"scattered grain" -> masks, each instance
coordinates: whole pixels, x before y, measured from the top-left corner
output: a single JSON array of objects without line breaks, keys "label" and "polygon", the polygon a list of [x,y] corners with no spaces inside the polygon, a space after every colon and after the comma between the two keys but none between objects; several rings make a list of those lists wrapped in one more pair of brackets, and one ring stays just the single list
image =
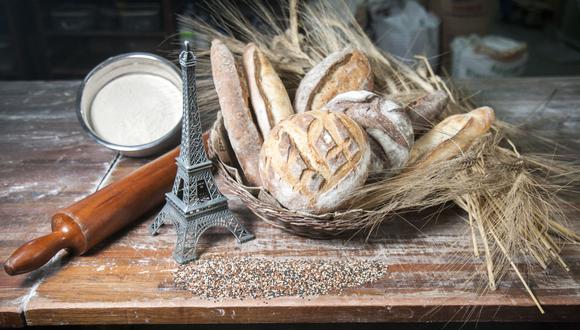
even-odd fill
[{"label": "scattered grain", "polygon": [[174,279],[178,288],[189,290],[193,294],[204,299],[220,301],[226,298],[241,299],[268,299],[285,296],[297,296],[301,297],[331,294],[340,294],[345,288],[359,287],[376,281],[384,276],[386,269],[386,264],[374,260],[362,259],[355,259],[335,260],[315,258],[310,259],[304,258],[295,259],[289,258],[239,257],[227,257],[220,256],[204,258],[179,267],[174,274]]}]

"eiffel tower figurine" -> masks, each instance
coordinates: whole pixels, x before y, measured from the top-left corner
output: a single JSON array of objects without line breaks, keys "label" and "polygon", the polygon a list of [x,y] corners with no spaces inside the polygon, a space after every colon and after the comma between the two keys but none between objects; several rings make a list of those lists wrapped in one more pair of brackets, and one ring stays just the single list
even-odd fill
[{"label": "eiffel tower figurine", "polygon": [[196,57],[185,40],[184,48],[179,57],[183,82],[183,107],[182,132],[180,153],[177,159],[177,172],[172,191],[166,194],[166,203],[161,211],[149,228],[151,234],[156,235],[160,227],[169,221],[173,223],[178,236],[173,256],[178,263],[184,263],[197,259],[196,246],[199,238],[207,228],[218,226],[226,227],[235,236],[239,244],[255,238],[233,215],[228,208],[227,200],[220,192],[214,182],[211,171],[212,163],[208,159],[205,152],[202,139],[202,133],[197,104],[195,67],[196,69]]}]

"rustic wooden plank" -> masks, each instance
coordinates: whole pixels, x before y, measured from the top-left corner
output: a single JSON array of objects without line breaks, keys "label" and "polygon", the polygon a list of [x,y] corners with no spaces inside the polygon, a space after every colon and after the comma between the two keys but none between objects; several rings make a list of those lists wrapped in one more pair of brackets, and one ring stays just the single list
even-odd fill
[{"label": "rustic wooden plank", "polygon": [[[65,206],[93,191],[111,162],[113,153],[100,147],[84,136],[77,121],[73,107],[79,82],[0,82],[0,230],[3,234],[0,244],[0,254],[2,261],[16,248],[25,242],[35,237],[48,232],[50,228],[50,214],[59,207]],[[0,271],[0,326],[23,326],[23,311],[49,267],[46,268],[25,276],[11,277]]]},{"label": "rustic wooden plank", "polygon": [[[28,325],[89,324],[296,322],[446,321],[483,320],[528,321],[580,321],[580,246],[567,246],[562,253],[572,269],[568,274],[554,265],[545,273],[535,268],[524,267],[526,276],[547,311],[546,315],[541,316],[516,278],[508,275],[497,291],[481,296],[480,276],[474,276],[474,272],[482,267],[481,261],[471,258],[466,225],[453,208],[428,225],[419,217],[409,219],[420,231],[403,222],[387,224],[367,243],[357,239],[346,242],[338,240],[318,241],[292,236],[255,219],[238,201],[232,201],[231,206],[255,234],[257,239],[239,246],[230,235],[220,232],[211,232],[203,236],[200,248],[204,257],[215,255],[246,255],[266,257],[337,258],[378,258],[388,263],[388,273],[382,280],[365,287],[347,290],[344,294],[302,298],[287,297],[268,300],[230,300],[215,302],[202,300],[174,287],[171,273],[177,266],[171,257],[175,237],[171,226],[164,227],[158,237],[148,236],[147,227],[155,214],[145,218],[136,226],[103,243],[86,256],[60,260],[44,274],[37,274],[42,280],[25,306],[25,316]],[[580,100],[580,78],[552,79],[517,79],[462,82],[473,88],[483,90],[474,97],[479,103],[493,105],[498,111],[498,117],[517,121],[528,118],[531,111],[549,100],[543,111],[552,117],[565,118],[565,122],[552,137],[563,143],[574,145],[580,136],[574,126],[578,127]],[[114,181],[146,161],[120,157],[103,184]],[[0,219],[9,226],[19,226],[7,215],[31,204],[21,204],[22,197],[10,205],[0,196]],[[7,150],[39,167],[40,158]],[[37,232],[47,229],[47,215],[35,224]],[[60,195],[44,197],[55,206],[64,201]],[[40,217],[47,211],[30,208],[29,218]],[[46,177],[42,184],[47,192],[55,177]],[[55,163],[47,162],[45,172],[56,169]],[[76,185],[70,195],[81,196],[80,190]],[[572,226],[580,232],[580,221],[574,221]],[[554,129],[533,126],[541,131]],[[22,144],[31,143],[24,135]],[[60,152],[58,146],[54,146],[54,153]],[[13,244],[1,239],[0,244]],[[14,288],[14,281],[5,287]],[[22,191],[29,194],[31,186]],[[13,184],[22,184],[19,178]],[[74,162],[63,167],[78,165]],[[56,158],[51,152],[47,157]]]},{"label": "rustic wooden plank", "polygon": [[577,150],[580,146],[580,136],[577,131],[580,126],[580,105],[578,101],[578,95],[580,95],[580,86],[577,82],[579,78],[528,78],[524,80],[515,78],[509,79],[473,80],[461,82],[462,86],[470,90],[476,103],[491,106],[499,111],[499,118],[516,125],[520,125],[525,129],[532,129],[539,136],[546,137],[557,141],[564,146]]},{"label": "rustic wooden plank", "polygon": [[[422,235],[402,224],[385,228],[391,235],[380,235],[367,244],[358,240],[345,243],[340,241],[318,241],[293,237],[261,222],[248,223],[258,238],[243,245],[237,245],[229,234],[205,235],[201,248],[204,252],[203,257],[214,255],[246,255],[268,257],[381,258],[390,266],[387,276],[371,286],[349,290],[344,295],[312,297],[307,299],[286,297],[269,300],[228,300],[221,302],[203,301],[173,287],[171,272],[177,267],[171,258],[172,247],[175,237],[169,226],[159,237],[149,237],[145,229],[151,218],[93,255],[77,258],[66,265],[55,275],[43,282],[26,313],[29,324],[92,324],[96,319],[100,323],[188,323],[293,322],[412,321],[422,320],[447,321],[454,317],[459,321],[467,319],[492,320],[578,320],[578,316],[571,311],[578,307],[580,293],[578,271],[580,267],[579,248],[567,249],[565,255],[573,271],[567,274],[553,267],[549,280],[540,272],[529,274],[532,285],[549,312],[541,317],[515,277],[507,279],[496,292],[479,297],[477,281],[469,281],[474,269],[482,266],[468,255],[469,240],[460,240],[460,233],[468,229],[452,214],[448,214],[435,224],[425,227]],[[73,290],[77,293],[72,297],[69,290]]]}]

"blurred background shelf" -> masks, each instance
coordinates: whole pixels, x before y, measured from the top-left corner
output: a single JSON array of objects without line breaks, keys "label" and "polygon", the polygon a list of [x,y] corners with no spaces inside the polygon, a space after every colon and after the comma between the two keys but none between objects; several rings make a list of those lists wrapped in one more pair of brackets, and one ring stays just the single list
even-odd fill
[{"label": "blurred background shelf", "polygon": [[172,49],[172,43],[177,33],[177,15],[186,1],[181,0],[3,0],[0,3],[0,79],[76,79],[81,78],[100,62],[110,57],[122,53],[138,51],[155,53],[167,57]]},{"label": "blurred background shelf", "polygon": [[[67,79],[81,79],[96,65],[109,57],[128,52],[151,52],[174,60],[178,42],[188,38],[195,46],[207,48],[209,41],[197,36],[185,25],[179,23],[178,16],[198,16],[210,24],[217,24],[203,3],[215,0],[0,0],[0,80]],[[344,0],[361,25],[378,46],[403,60],[415,61],[414,53],[425,54],[439,73],[449,72],[455,74],[459,65],[451,63],[453,58],[460,58],[459,54],[453,55],[452,41],[474,35],[481,37],[492,35],[508,38],[525,45],[526,54],[518,73],[525,76],[580,75],[580,0],[415,0],[419,5],[404,23],[401,19],[411,0]],[[261,1],[281,16],[285,13],[284,0],[221,0],[240,7],[250,22],[260,25],[260,18],[248,13],[247,7],[255,5],[255,1]],[[425,19],[434,22],[428,29],[424,26]],[[338,3],[333,0],[300,0],[305,2],[328,1]],[[393,24],[398,19],[400,24]]]},{"label": "blurred background shelf", "polygon": [[36,58],[35,73],[41,79],[76,78],[81,77],[106,58],[127,52],[142,51],[166,55],[170,50],[170,38],[176,34],[176,17],[181,1],[177,0],[145,0],[133,1],[111,0],[100,1],[96,0],[53,0],[49,1],[33,0],[25,0],[30,2],[34,21],[36,42],[45,51]]},{"label": "blurred background shelf", "polygon": [[100,37],[123,38],[129,37],[136,38],[166,38],[166,32],[140,32],[132,31],[94,30],[89,31],[48,31],[45,33],[47,37]]}]

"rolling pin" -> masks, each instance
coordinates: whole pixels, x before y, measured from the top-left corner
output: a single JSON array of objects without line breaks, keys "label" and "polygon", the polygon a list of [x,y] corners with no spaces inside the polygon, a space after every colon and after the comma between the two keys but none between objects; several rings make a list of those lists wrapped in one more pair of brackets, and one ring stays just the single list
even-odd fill
[{"label": "rolling pin", "polygon": [[76,255],[82,255],[96,245],[124,227],[135,221],[161,203],[164,199],[164,194],[171,190],[176,171],[175,158],[180,154],[177,148],[132,172],[118,181],[111,184],[74,204],[55,213],[52,218],[52,232],[45,236],[30,241],[14,251],[4,264],[5,271],[10,275],[22,274],[37,269],[46,263],[63,248]]}]

